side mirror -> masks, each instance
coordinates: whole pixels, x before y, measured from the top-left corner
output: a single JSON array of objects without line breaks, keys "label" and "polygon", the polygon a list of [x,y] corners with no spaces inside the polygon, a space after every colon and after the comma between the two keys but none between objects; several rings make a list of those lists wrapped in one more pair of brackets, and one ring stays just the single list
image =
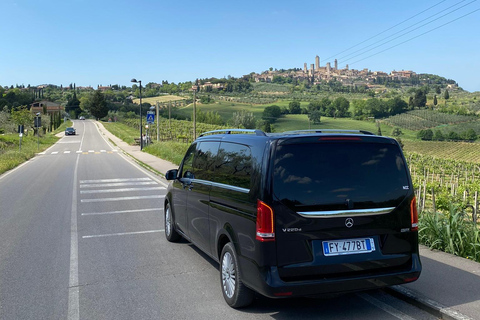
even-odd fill
[{"label": "side mirror", "polygon": [[177,178],[178,170],[179,169],[170,169],[172,170],[168,170],[165,175],[166,180],[175,180]]}]

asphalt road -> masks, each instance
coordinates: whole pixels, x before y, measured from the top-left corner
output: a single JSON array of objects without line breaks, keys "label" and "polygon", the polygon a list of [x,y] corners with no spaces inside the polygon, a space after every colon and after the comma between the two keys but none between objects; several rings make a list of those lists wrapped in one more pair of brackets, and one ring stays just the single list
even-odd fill
[{"label": "asphalt road", "polygon": [[435,319],[430,315],[381,291],[350,294],[328,299],[315,299],[309,298],[282,300],[274,300],[258,297],[250,308],[235,310],[227,306],[220,291],[218,265],[186,241],[174,244],[167,242],[164,235],[162,202],[165,194],[166,183],[157,176],[143,169],[105,140],[99,133],[94,123],[89,121],[75,121],[77,136],[65,136],[51,148],[20,167],[0,177],[0,319],[225,319]]}]

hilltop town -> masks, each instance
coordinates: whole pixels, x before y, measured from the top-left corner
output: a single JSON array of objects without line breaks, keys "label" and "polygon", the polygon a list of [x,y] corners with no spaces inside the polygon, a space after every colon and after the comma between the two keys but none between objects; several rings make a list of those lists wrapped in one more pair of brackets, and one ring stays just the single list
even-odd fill
[{"label": "hilltop town", "polygon": [[[389,73],[382,71],[372,71],[367,68],[360,70],[350,69],[348,63],[343,69],[338,67],[337,59],[334,60],[333,68],[330,62],[326,62],[324,66],[321,65],[318,54],[315,58],[315,62],[309,65],[305,62],[303,68],[273,70],[272,68],[259,74],[253,74],[252,76],[255,82],[264,82],[268,83],[275,82],[274,79],[278,77],[293,79],[297,81],[306,81],[314,85],[319,84],[323,81],[328,81],[333,80],[338,81],[345,86],[358,86],[362,85],[371,86],[375,84],[382,83],[389,81],[404,83],[421,84],[427,79],[420,79],[416,72],[409,70],[404,70],[398,71],[394,70]],[[457,88],[457,83],[453,80],[446,80],[445,83],[450,88]]]}]

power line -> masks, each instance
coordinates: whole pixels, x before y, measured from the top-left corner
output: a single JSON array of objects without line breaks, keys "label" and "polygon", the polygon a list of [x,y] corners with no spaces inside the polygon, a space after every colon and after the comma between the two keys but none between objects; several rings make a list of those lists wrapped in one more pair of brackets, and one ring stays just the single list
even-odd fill
[{"label": "power line", "polygon": [[[463,6],[453,10],[433,20],[418,27],[395,38],[385,42],[369,50],[363,52],[357,55],[353,55],[356,53],[372,46],[380,42],[388,39],[423,22],[423,21],[418,22],[386,37],[373,43],[369,45],[359,49],[345,56],[337,58],[340,60],[343,59],[351,59],[356,57],[359,55],[363,54],[390,42],[399,38],[409,33],[419,29],[422,27],[448,15],[476,1],[477,0],[473,0]],[[463,0],[459,2],[424,19],[425,21],[460,4],[468,0]]]},{"label": "power line", "polygon": [[[330,59],[337,56],[342,53],[347,51],[376,37],[408,21],[425,12],[439,5],[448,0],[443,0],[436,4],[405,20],[381,32],[357,44],[333,56],[326,58],[326,60]],[[462,2],[465,1],[467,0],[463,0]]]},{"label": "power line", "polygon": [[[469,5],[477,0],[473,0],[465,5],[451,11],[435,19],[423,24],[418,27],[414,29],[404,33],[392,39],[382,43],[368,50],[364,51],[349,58],[350,59],[360,56],[375,49],[393,41],[421,28],[438,20],[450,14],[463,8],[468,5]],[[389,37],[386,38],[379,41],[382,41],[388,39]],[[407,28],[400,31],[401,32],[407,29],[409,28]],[[398,32],[392,35],[392,36],[398,33]],[[376,43],[372,44],[373,45]]]},{"label": "power line", "polygon": [[396,47],[400,45],[410,41],[426,34],[436,30],[444,26],[454,22],[478,11],[480,11],[480,9],[477,9],[473,11],[457,18],[446,23],[435,28],[418,35],[402,42],[390,47],[371,55],[364,58],[349,64],[354,64],[379,54]]}]

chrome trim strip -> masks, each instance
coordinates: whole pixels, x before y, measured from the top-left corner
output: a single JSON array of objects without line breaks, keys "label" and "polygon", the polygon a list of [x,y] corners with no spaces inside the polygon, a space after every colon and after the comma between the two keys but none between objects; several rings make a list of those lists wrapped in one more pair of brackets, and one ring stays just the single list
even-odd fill
[{"label": "chrome trim strip", "polygon": [[217,187],[221,188],[235,191],[247,194],[250,192],[250,189],[242,188],[243,187],[238,187],[230,185],[220,183],[212,182],[212,187]]},{"label": "chrome trim strip", "polygon": [[395,207],[389,207],[385,208],[379,208],[365,209],[345,210],[323,211],[299,212],[297,212],[300,216],[308,218],[326,218],[342,216],[363,216],[383,214],[389,213],[395,209]]},{"label": "chrome trim strip", "polygon": [[205,185],[210,185],[214,187],[217,187],[230,190],[239,192],[247,194],[250,192],[250,189],[243,188],[225,184],[214,182],[206,180],[198,179],[192,179],[192,183],[199,183]]}]

